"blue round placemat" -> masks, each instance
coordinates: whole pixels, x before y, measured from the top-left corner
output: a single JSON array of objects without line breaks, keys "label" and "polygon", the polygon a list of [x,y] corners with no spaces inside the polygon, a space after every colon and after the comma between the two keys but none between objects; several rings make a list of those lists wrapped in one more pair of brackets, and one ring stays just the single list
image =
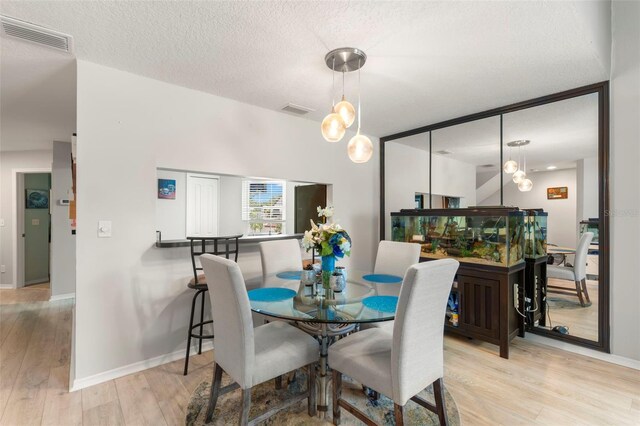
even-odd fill
[{"label": "blue round placemat", "polygon": [[369,274],[363,276],[363,279],[372,282],[386,284],[396,284],[402,282],[403,278],[398,276],[385,274]]},{"label": "blue round placemat", "polygon": [[363,305],[368,308],[387,313],[395,313],[397,308],[398,296],[372,296],[366,298],[362,300]]},{"label": "blue round placemat", "polygon": [[297,293],[293,290],[286,288],[272,287],[274,288],[261,288],[250,290],[248,293],[249,300],[254,301],[262,302],[266,302],[281,301],[293,298]]},{"label": "blue round placemat", "polygon": [[302,271],[282,271],[284,272],[277,273],[276,276],[281,279],[293,280],[297,280],[301,279],[301,275]]}]

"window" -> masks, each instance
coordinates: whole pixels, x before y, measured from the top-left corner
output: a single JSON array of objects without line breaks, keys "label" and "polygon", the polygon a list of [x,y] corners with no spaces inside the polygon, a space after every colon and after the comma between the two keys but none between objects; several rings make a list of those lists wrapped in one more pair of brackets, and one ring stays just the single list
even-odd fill
[{"label": "window", "polygon": [[286,218],[286,185],[284,181],[268,181],[244,180],[242,188],[242,219],[247,225],[249,235],[279,234],[283,232]]}]

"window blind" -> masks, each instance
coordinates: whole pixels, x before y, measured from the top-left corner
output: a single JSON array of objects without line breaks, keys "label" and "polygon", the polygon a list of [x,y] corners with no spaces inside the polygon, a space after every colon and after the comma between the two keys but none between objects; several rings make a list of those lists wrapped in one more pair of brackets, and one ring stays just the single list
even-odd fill
[{"label": "window blind", "polygon": [[286,220],[286,199],[286,185],[284,181],[266,181],[244,180],[242,187],[242,220],[247,221],[282,221]]}]

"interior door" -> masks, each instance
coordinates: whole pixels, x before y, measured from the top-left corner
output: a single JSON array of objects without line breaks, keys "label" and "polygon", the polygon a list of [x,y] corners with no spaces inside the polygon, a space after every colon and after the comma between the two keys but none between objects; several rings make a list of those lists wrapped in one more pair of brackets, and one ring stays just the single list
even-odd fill
[{"label": "interior door", "polygon": [[327,186],[322,184],[314,184],[312,185],[303,185],[295,187],[295,224],[294,233],[302,233],[310,228],[310,220],[318,221],[317,206],[325,207],[327,202]]},{"label": "interior door", "polygon": [[24,175],[25,199],[20,201],[25,203],[23,223],[24,228],[24,285],[30,285],[49,281],[50,249],[50,215],[49,202],[51,177],[50,173],[30,173]]},{"label": "interior door", "polygon": [[191,175],[187,175],[187,211],[186,236],[214,236],[218,235],[218,210],[219,188],[219,178]]}]

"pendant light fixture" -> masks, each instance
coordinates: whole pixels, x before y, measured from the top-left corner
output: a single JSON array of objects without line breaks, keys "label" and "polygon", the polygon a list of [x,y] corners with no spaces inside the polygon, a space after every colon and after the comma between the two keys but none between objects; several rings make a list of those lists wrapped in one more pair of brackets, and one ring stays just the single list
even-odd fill
[{"label": "pendant light fixture", "polygon": [[348,128],[352,125],[355,120],[355,110],[352,104],[345,99],[345,71],[342,74],[342,99],[335,107],[335,111],[340,115],[344,122],[346,128]]},{"label": "pendant light fixture", "polygon": [[[333,73],[332,90],[332,107],[330,112],[323,120],[321,126],[321,131],[324,138],[329,142],[337,142],[341,140],[345,134],[346,128],[344,120],[336,111],[334,96],[335,92],[335,72]],[[335,58],[332,59],[331,66],[333,71],[335,71]]]},{"label": "pendant light fixture", "polygon": [[[342,99],[338,104],[333,106],[331,113],[323,120],[322,127],[322,132],[325,139],[331,142],[337,142],[343,137],[345,129],[354,123],[356,116],[356,112],[352,104],[346,101],[344,94],[344,79],[347,72],[359,71],[366,61],[366,54],[362,51],[356,48],[338,48],[328,53],[325,57],[325,62],[328,67],[332,69],[335,81],[335,72],[342,72],[343,76],[343,94]],[[349,141],[348,148],[348,153],[349,157],[353,162],[360,163],[366,162],[371,158],[373,151],[373,145],[370,139],[360,133],[361,127],[360,77],[360,71],[358,74],[358,108],[357,112],[358,124],[358,130],[356,135]],[[342,127],[335,120],[335,116],[339,116]],[[341,135],[339,131],[341,127],[343,129]]]},{"label": "pendant light fixture", "polygon": [[348,155],[351,160],[356,163],[363,163],[369,161],[373,153],[373,145],[370,139],[366,136],[360,133],[361,127],[361,105],[360,82],[360,72],[358,69],[358,125],[357,134],[348,142]]},{"label": "pendant light fixture", "polygon": [[508,174],[512,174],[518,170],[518,163],[515,161],[511,159],[511,154],[512,148],[508,144],[509,148],[509,160],[505,163],[503,168],[504,172]]},{"label": "pendant light fixture", "polygon": [[[531,190],[533,185],[532,181],[526,176],[526,151],[523,155],[521,151],[531,142],[528,140],[518,140],[516,141],[508,142],[507,145],[510,149],[513,147],[518,147],[518,162],[511,160],[511,154],[509,159],[505,164],[503,170],[507,173],[513,173],[512,180],[518,185],[518,189],[523,192],[527,192]],[[522,159],[522,168],[520,167],[521,163]],[[514,163],[515,165],[515,171],[514,168]]]}]

